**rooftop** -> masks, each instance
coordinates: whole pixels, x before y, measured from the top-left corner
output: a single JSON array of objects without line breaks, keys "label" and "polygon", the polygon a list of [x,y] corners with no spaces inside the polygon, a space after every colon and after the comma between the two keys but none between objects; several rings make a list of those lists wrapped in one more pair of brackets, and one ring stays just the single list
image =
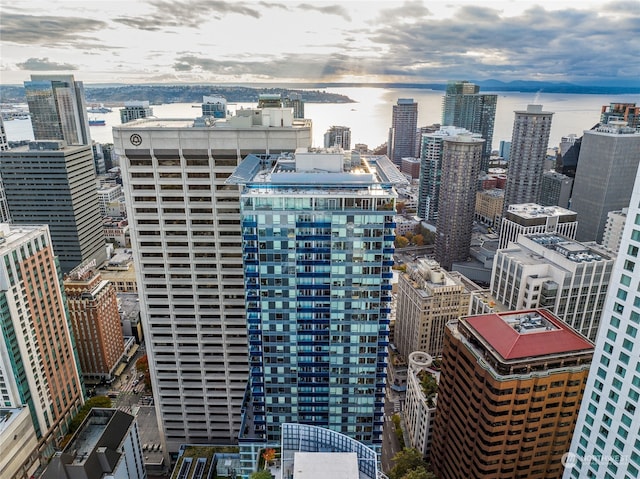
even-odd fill
[{"label": "rooftop", "polygon": [[14,408],[0,408],[0,436],[20,414],[26,406],[22,407]]},{"label": "rooftop", "polygon": [[467,323],[477,336],[505,360],[529,358],[537,358],[566,353],[593,350],[594,345],[547,310],[543,309],[514,311],[464,317],[460,321]]},{"label": "rooftop", "polygon": [[510,251],[511,256],[518,256],[522,263],[531,264],[538,264],[545,258],[549,261],[555,262],[567,260],[573,263],[586,263],[612,260],[612,253],[607,251],[602,246],[594,242],[581,243],[559,235],[540,233],[523,235],[518,238],[517,243]]},{"label": "rooftop", "polygon": [[294,452],[293,475],[293,479],[322,479],[326,478],[339,479],[358,479],[359,475],[357,454],[353,452]]},{"label": "rooftop", "polygon": [[544,206],[534,203],[524,203],[522,204],[513,204],[508,206],[508,212],[526,219],[535,218],[571,215],[575,215],[578,213],[558,206]]}]

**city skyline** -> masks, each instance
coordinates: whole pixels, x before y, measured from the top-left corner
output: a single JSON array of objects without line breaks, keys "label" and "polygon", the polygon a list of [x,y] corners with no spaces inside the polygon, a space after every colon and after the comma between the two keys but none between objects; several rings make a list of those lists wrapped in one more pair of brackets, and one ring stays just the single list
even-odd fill
[{"label": "city skyline", "polygon": [[492,1],[481,7],[468,0],[450,1],[440,5],[422,1],[348,2],[206,2],[199,0],[176,2],[153,0],[132,3],[108,2],[81,3],[66,1],[56,2],[55,13],[49,13],[51,5],[34,1],[2,2],[3,58],[1,65],[1,84],[20,84],[33,73],[82,71],[85,82],[269,82],[296,81],[371,82],[437,82],[460,79],[513,81],[520,79],[588,84],[637,85],[640,69],[636,61],[640,49],[632,40],[638,36],[637,20],[640,15],[640,2],[554,1]]}]

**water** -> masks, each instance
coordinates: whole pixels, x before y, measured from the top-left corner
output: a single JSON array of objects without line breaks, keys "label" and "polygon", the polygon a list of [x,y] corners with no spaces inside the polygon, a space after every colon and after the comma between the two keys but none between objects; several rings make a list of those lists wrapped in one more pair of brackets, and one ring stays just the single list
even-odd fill
[{"label": "water", "polygon": [[[441,122],[443,92],[417,89],[395,89],[360,87],[345,88],[327,88],[327,92],[344,94],[353,99],[356,103],[336,104],[305,103],[305,116],[313,120],[313,146],[322,146],[326,130],[333,125],[344,125],[351,127],[352,147],[357,143],[363,143],[372,148],[386,142],[391,121],[392,109],[398,98],[412,98],[418,102],[418,127]],[[562,137],[572,133],[581,136],[583,131],[591,128],[598,122],[602,106],[615,102],[640,102],[639,95],[597,95],[542,93],[499,92],[492,148],[498,149],[500,140],[510,141],[515,110],[524,110],[529,103],[543,104],[543,110],[554,112],[549,143],[550,147],[558,146]],[[178,103],[153,106],[155,116],[165,118],[194,118],[200,114],[199,105]],[[120,124],[119,109],[114,107],[112,113],[100,114],[89,114],[90,118],[106,119],[106,126],[91,126],[91,137],[99,143],[112,143],[111,127]],[[9,140],[33,139],[30,120],[12,120],[4,123]],[[255,103],[230,104],[230,109],[256,107]]]}]

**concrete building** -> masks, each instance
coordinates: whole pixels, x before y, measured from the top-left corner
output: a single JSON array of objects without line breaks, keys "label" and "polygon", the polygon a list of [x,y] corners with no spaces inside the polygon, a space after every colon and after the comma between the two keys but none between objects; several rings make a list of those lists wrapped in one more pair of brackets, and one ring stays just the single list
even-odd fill
[{"label": "concrete building", "polygon": [[114,374],[118,365],[124,354],[124,339],[119,314],[115,288],[96,271],[95,264],[90,263],[72,270],[64,279],[64,287],[67,298],[67,304],[80,362],[81,370],[86,382],[98,383],[102,380],[108,381],[116,378]]},{"label": "concrete building", "polygon": [[149,101],[128,101],[124,103],[124,108],[120,109],[120,119],[122,124],[139,119],[153,116],[153,110],[150,106]]},{"label": "concrete building", "polygon": [[136,479],[146,479],[147,475],[144,468],[142,447],[140,441],[138,427],[135,417],[120,410],[93,408],[63,450],[55,454],[39,479],[113,479],[117,478]]},{"label": "concrete building", "polygon": [[432,356],[420,351],[413,351],[409,357],[406,398],[403,413],[404,422],[410,441],[410,447],[420,451],[425,458],[429,456],[437,401],[437,386],[440,373],[435,367]]},{"label": "concrete building", "polygon": [[623,208],[618,211],[610,211],[607,215],[607,220],[604,231],[602,245],[607,249],[617,254],[619,251],[623,236],[624,226],[627,218],[628,208]]},{"label": "concrete building", "polygon": [[305,119],[304,100],[299,92],[289,92],[287,96],[282,99],[282,103],[283,107],[289,108],[293,108],[293,115],[294,119]]},{"label": "concrete building", "polygon": [[499,157],[503,158],[504,160],[508,162],[510,158],[511,141],[500,140],[499,149],[498,151]]},{"label": "concrete building", "polygon": [[123,196],[122,187],[118,184],[108,184],[100,187],[97,191],[100,213],[101,217],[108,216],[108,211],[109,205],[115,202]]},{"label": "concrete building", "polygon": [[0,255],[3,259],[0,265],[0,321],[3,332],[0,346],[0,404],[12,408],[28,405],[38,441],[37,453],[42,457],[50,455],[61,437],[67,433],[69,424],[84,402],[83,389],[71,326],[67,315],[61,281],[47,226],[18,226],[2,224],[0,228]]},{"label": "concrete building", "polygon": [[564,174],[571,178],[575,178],[582,141],[582,137],[579,137],[575,134],[571,134],[561,138],[558,150],[556,154],[556,166],[555,170],[559,173]]},{"label": "concrete building", "polygon": [[466,81],[461,82],[448,82],[443,102],[442,124],[463,128],[473,133],[479,134],[485,141],[480,171],[488,172],[489,161],[492,151],[492,145],[498,94],[479,94],[480,86]]},{"label": "concrete building", "polygon": [[416,138],[418,109],[418,105],[413,99],[405,98],[400,98],[392,109],[392,125],[389,131],[387,157],[393,161],[396,165],[400,165],[402,157],[416,157]]},{"label": "concrete building", "polygon": [[515,115],[508,166],[508,175],[505,193],[505,212],[511,204],[533,203],[539,200],[544,161],[546,157],[553,113],[544,111],[541,105],[528,105],[527,111],[515,111]]},{"label": "concrete building", "polygon": [[54,248],[63,272],[68,272],[82,263],[95,259],[99,265],[107,258],[95,184],[95,176],[91,146],[87,145],[68,146],[59,141],[35,141],[26,146],[19,147],[0,153],[0,172],[4,183],[7,200],[13,224],[48,224]]},{"label": "concrete building", "polygon": [[227,117],[227,101],[225,97],[217,95],[212,96],[204,96],[203,101],[201,107],[203,117],[210,117],[218,119],[223,119]]},{"label": "concrete building", "polygon": [[469,294],[456,274],[447,273],[434,260],[420,259],[413,263],[406,264],[406,272],[399,275],[397,298],[396,319],[394,335],[394,344],[405,361],[409,360],[410,354],[415,351],[421,351],[436,357],[441,356],[444,339],[444,330],[447,322],[469,312]]},{"label": "concrete building", "polygon": [[636,103],[610,103],[610,105],[602,105],[600,121],[601,124],[609,124],[615,122],[625,122],[628,126],[637,130],[640,129],[640,106],[636,106]]},{"label": "concrete building", "polygon": [[475,196],[477,181],[480,171],[484,140],[475,135],[462,134],[455,136],[444,138],[441,183],[438,204],[438,216],[436,226],[435,258],[443,268],[450,270],[453,262],[466,260],[469,255],[469,250],[471,243],[472,228],[475,211]]},{"label": "concrete building", "polygon": [[545,171],[543,174],[540,191],[539,204],[542,206],[559,206],[563,208],[569,208],[569,204],[573,185],[573,178],[555,171]]},{"label": "concrete building", "polygon": [[584,132],[578,165],[575,178],[572,199],[572,209],[578,213],[578,227],[575,239],[582,241],[597,241],[601,243],[608,212],[619,210],[628,206],[631,197],[635,175],[640,163],[640,132],[623,124],[609,123],[608,125]]},{"label": "concrete building", "polygon": [[137,283],[135,266],[133,262],[131,250],[128,249],[129,253],[117,253],[109,259],[101,270],[102,277],[113,285],[117,293],[137,293]]},{"label": "concrete building", "polygon": [[8,141],[4,124],[4,121],[1,114],[0,117],[0,151],[5,151],[9,149]]},{"label": "concrete building", "polygon": [[182,444],[235,443],[240,432],[241,409],[249,373],[239,196],[238,187],[224,182],[249,153],[280,153],[311,145],[311,120],[293,120],[291,109],[241,109],[236,116],[210,121],[207,126],[194,126],[193,120],[144,119],[114,128],[114,147],[121,159],[123,186],[127,204],[143,327],[145,334],[156,407],[165,452],[175,453]]},{"label": "concrete building", "polygon": [[241,185],[241,214],[251,377],[240,442],[241,448],[271,445],[280,438],[280,425],[286,422],[297,422],[326,427],[378,449],[382,441],[383,406],[390,313],[394,231],[393,212],[397,195],[393,185],[406,183],[406,179],[386,157],[353,157],[340,150],[317,150],[299,149],[294,155],[248,156],[227,182]]},{"label": "concrete building", "polygon": [[561,235],[574,240],[577,227],[576,214],[575,212],[562,208],[553,206],[545,207],[535,203],[527,203],[525,204],[516,204],[509,206],[501,221],[499,245],[500,249],[508,247],[509,243],[517,240],[519,235],[524,234],[544,233]]},{"label": "concrete building", "polygon": [[103,231],[105,239],[109,243],[111,243],[121,248],[131,248],[131,242],[129,230],[128,220],[124,219],[119,219],[117,220],[110,217],[105,217],[103,220]]},{"label": "concrete building", "polygon": [[401,159],[401,164],[400,166],[401,172],[413,179],[416,179],[420,177],[420,170],[421,160],[417,158],[411,158],[405,157]]},{"label": "concrete building", "polygon": [[565,478],[635,478],[640,474],[640,443],[638,435],[640,428],[640,415],[638,411],[640,396],[640,343],[637,338],[638,326],[640,322],[640,279],[638,259],[640,252],[640,170],[636,175],[635,184],[628,208],[628,213],[619,254],[616,261],[594,354],[593,364],[585,388],[585,395],[578,418],[569,454],[566,458]]},{"label": "concrete building", "polygon": [[595,243],[581,243],[553,234],[519,235],[518,240],[507,248],[498,250],[494,259],[491,283],[491,292],[497,300],[512,310],[519,309],[547,308],[576,330],[594,342],[598,330],[615,257]]},{"label": "concrete building", "polygon": [[593,353],[593,345],[548,311],[539,309],[463,317],[447,326],[438,393],[439,399],[437,406],[430,457],[437,477],[441,479],[458,479],[462,477],[494,477],[518,479],[548,479],[561,477],[563,471],[562,458],[569,447]]},{"label": "concrete building", "polygon": [[498,224],[503,212],[504,194],[504,190],[496,188],[476,192],[475,211],[475,219],[481,223],[491,227],[497,227]]},{"label": "concrete building", "polygon": [[351,149],[351,132],[350,127],[344,126],[331,126],[324,134],[324,148],[337,147],[341,148],[347,151]]},{"label": "concrete building", "polygon": [[89,127],[88,116],[83,83],[74,79],[73,75],[31,75],[31,81],[24,82],[26,99],[28,104],[35,140],[63,140],[69,145],[92,145]]},{"label": "concrete building", "polygon": [[443,160],[444,140],[459,135],[468,134],[469,131],[461,128],[446,126],[439,128],[436,132],[422,134],[422,140],[420,164],[420,172],[418,214],[419,217],[429,221],[436,221],[438,216],[438,205],[443,165]]},{"label": "concrete building", "polygon": [[[38,441],[29,410],[26,405],[13,408],[0,407],[0,476],[4,479],[30,479],[41,464],[37,453],[38,449]],[[0,375],[0,386],[4,387],[1,382],[2,378]]]}]

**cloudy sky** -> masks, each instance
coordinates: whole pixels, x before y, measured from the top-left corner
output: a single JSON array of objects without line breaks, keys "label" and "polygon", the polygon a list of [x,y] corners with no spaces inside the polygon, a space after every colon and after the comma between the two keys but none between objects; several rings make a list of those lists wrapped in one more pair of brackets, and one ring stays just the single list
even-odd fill
[{"label": "cloudy sky", "polygon": [[443,0],[375,1],[353,0],[330,1],[140,0],[0,0],[0,83],[21,84],[33,73],[70,72],[86,83],[211,82],[441,82],[450,79],[568,81],[583,84],[638,85],[640,76],[640,0],[609,1],[605,0]]}]

